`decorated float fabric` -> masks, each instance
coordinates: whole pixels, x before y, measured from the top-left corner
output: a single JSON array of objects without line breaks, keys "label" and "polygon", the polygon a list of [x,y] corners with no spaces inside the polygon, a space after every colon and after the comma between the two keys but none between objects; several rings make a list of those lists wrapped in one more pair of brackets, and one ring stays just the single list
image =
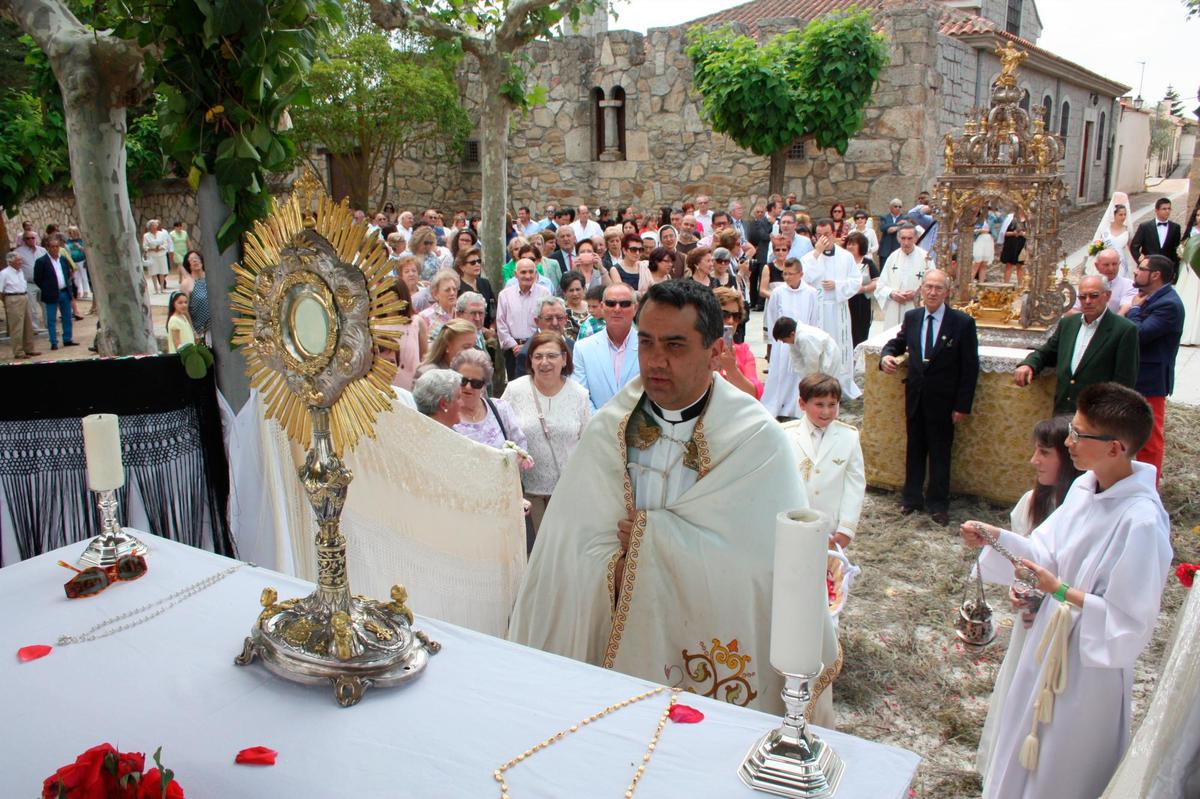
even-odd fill
[{"label": "decorated float fabric", "polygon": [[97,412],[116,414],[120,419],[122,455],[126,474],[125,486],[117,491],[120,519],[167,538],[225,554],[235,554],[235,546],[227,524],[228,469],[212,371],[199,379],[189,379],[178,355],[52,362],[0,367],[11,401],[0,404],[0,561],[6,565],[98,534],[98,514],[87,482],[81,416]]}]

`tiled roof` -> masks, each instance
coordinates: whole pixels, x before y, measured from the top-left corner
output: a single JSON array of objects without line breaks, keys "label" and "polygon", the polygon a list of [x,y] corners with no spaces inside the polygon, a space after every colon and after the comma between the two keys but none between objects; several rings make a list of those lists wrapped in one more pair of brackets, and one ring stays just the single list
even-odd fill
[{"label": "tiled roof", "polygon": [[[751,0],[745,3],[683,23],[681,27],[688,28],[696,24],[706,25],[739,22],[753,28],[759,20],[789,17],[810,20],[824,14],[853,6],[876,13],[886,5],[895,4],[894,0]],[[1050,60],[1069,67],[1100,81],[1116,86],[1120,85],[1103,76],[1084,68],[1024,39],[1009,33],[988,19],[953,8],[943,8],[939,22],[941,34],[957,37],[991,35],[1017,44],[1023,49],[1040,54]]]}]

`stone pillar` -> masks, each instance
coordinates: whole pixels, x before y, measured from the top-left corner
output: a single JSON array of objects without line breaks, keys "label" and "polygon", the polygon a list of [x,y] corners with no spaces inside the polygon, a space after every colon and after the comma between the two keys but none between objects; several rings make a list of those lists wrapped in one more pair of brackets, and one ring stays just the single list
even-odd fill
[{"label": "stone pillar", "polygon": [[599,155],[599,161],[618,161],[624,159],[624,154],[621,152],[618,127],[618,109],[624,105],[623,100],[601,100],[598,104],[603,113],[604,149]]}]

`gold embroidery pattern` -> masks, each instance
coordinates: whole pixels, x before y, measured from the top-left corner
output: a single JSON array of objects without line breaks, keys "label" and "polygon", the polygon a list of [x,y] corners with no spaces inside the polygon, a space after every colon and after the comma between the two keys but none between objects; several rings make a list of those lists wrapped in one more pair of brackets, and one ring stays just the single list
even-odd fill
[{"label": "gold embroidery pattern", "polygon": [[627,446],[639,449],[647,449],[661,438],[661,428],[650,418],[648,413],[643,406],[644,397],[638,404],[627,422],[632,422],[632,426],[627,429],[627,434],[623,438]]},{"label": "gold embroidery pattern", "polygon": [[[701,642],[702,653],[693,654],[685,649],[682,654],[685,663],[684,672],[703,689],[703,693],[693,687],[687,687],[687,691],[745,707],[758,696],[748,680],[756,674],[746,671],[753,657],[738,652],[738,639],[733,639],[727,644],[722,644],[719,638],[713,638],[711,651]],[[730,672],[727,676],[720,676],[723,671]]]},{"label": "gold embroidery pattern", "polygon": [[811,473],[814,466],[813,461],[807,457],[804,457],[800,462],[799,467],[802,478],[806,483],[810,478]]},{"label": "gold embroidery pattern", "polygon": [[698,475],[698,479],[702,479],[711,471],[712,465],[710,451],[704,429],[708,406],[707,404],[694,429],[690,444],[694,444],[696,455],[696,466],[688,464],[686,457],[684,463],[690,468],[694,468]]},{"label": "gold embroidery pattern", "polygon": [[818,699],[823,692],[830,687],[842,669],[843,663],[843,650],[839,642],[837,656],[834,663],[822,671],[811,687],[811,698],[805,712],[805,718],[810,722]]},{"label": "gold embroidery pattern", "polygon": [[[619,559],[619,551],[611,556],[608,562],[606,573],[607,597],[611,603],[615,601],[616,593],[615,577],[616,565]],[[612,620],[612,614],[610,611],[610,623]]]},{"label": "gold embroidery pattern", "polygon": [[640,547],[646,524],[646,512],[640,511],[635,514],[619,597],[615,608],[613,622],[602,666],[612,669],[628,617],[637,570]]}]

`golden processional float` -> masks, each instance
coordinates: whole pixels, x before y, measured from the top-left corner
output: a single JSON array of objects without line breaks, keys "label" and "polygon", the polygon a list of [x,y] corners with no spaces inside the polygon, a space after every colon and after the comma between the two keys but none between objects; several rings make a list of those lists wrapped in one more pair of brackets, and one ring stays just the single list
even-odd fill
[{"label": "golden processional float", "polygon": [[258,614],[235,662],[246,666],[258,657],[273,674],[300,683],[331,684],[341,706],[355,705],[369,686],[398,686],[419,675],[439,646],[415,628],[403,585],[392,586],[390,601],[379,601],[351,593],[340,516],[353,475],[339,456],[364,436],[373,437],[376,417],[392,408],[391,380],[397,367],[381,355],[383,349],[398,350],[398,326],[407,324],[405,304],[392,289],[394,282],[384,243],[362,223],[355,223],[347,202],[334,203],[308,172],[295,182],[293,196],[245,236],[245,258],[233,268],[238,281],[230,299],[235,316],[233,343],[244,348],[251,385],[262,393],[266,416],[276,419],[292,439],[310,448],[298,474],[319,525],[316,537],[318,585],[310,596],[280,600],[274,588],[263,590]]},{"label": "golden processional float", "polygon": [[[937,264],[949,264],[957,251],[958,267],[952,290],[956,305],[976,319],[982,344],[1021,347],[1037,347],[1075,300],[1075,291],[1067,277],[1059,235],[1059,213],[1066,192],[1060,167],[1065,151],[1062,140],[1044,129],[1044,123],[1020,107],[1021,93],[1017,83],[1017,67],[1027,54],[1009,45],[995,51],[1001,60],[1001,72],[992,88],[990,107],[971,115],[958,137],[947,133],[944,140],[944,173],[937,181],[935,214],[940,228],[935,247]],[[1024,254],[1025,277],[1020,283],[974,281],[970,262],[977,221],[986,217],[990,205],[1008,210],[1022,225],[1026,239]]]}]

